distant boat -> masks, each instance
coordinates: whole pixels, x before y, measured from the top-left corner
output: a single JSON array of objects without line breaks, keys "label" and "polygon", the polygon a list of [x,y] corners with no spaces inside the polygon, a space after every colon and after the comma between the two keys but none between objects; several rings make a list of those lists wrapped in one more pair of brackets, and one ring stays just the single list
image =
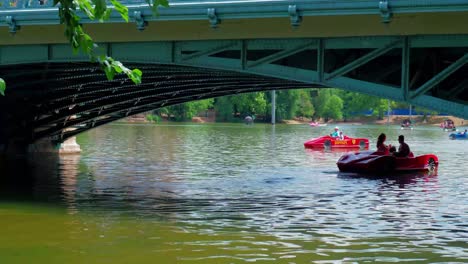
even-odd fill
[{"label": "distant boat", "polygon": [[244,119],[245,124],[250,125],[254,124],[253,123],[253,117],[249,116],[246,116]]},{"label": "distant boat", "polygon": [[449,135],[449,139],[456,140],[464,140],[468,139],[468,135],[466,131],[464,132],[453,133]]},{"label": "distant boat", "polygon": [[454,123],[451,119],[446,119],[442,124],[441,122],[440,126],[443,130],[447,132],[450,131],[455,131],[457,130]]},{"label": "distant boat", "polygon": [[308,124],[312,127],[318,127],[327,126],[327,124],[321,124],[317,122],[312,122]]},{"label": "distant boat", "polygon": [[406,119],[402,122],[401,127],[401,129],[411,129],[412,131],[413,127],[412,122],[410,119]]}]

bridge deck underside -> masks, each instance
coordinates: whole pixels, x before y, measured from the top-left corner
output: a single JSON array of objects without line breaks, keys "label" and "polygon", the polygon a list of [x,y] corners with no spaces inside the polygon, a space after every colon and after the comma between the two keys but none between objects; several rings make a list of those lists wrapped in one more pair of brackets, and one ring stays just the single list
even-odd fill
[{"label": "bridge deck underside", "polygon": [[9,84],[7,97],[0,98],[0,106],[5,114],[3,123],[9,125],[4,138],[14,139],[30,143],[43,138],[60,141],[92,128],[135,114],[163,107],[190,101],[246,92],[300,88],[307,88],[311,85],[299,82],[232,72],[180,66],[160,65],[140,65],[130,64],[126,66],[137,67],[145,73],[143,84],[135,85],[124,76],[120,76],[111,81],[106,79],[102,71],[92,64],[86,63],[46,63],[44,64],[29,64],[13,67],[2,67],[1,72]]},{"label": "bridge deck underside", "polygon": [[322,87],[335,87],[405,102],[462,117],[468,118],[468,35],[446,36],[379,37],[241,40],[145,42],[133,43],[108,43],[101,44],[105,52],[122,61],[128,66],[140,68],[144,72],[143,83],[137,86],[133,84],[122,75],[111,81],[106,80],[103,72],[90,63],[70,61],[86,61],[87,57],[73,56],[68,46],[59,44],[18,46],[0,46],[0,72],[8,84],[8,96],[0,98],[1,122],[9,125],[4,138],[20,137],[29,143],[45,137],[61,141],[76,134],[126,116],[166,106],[200,99],[253,91]]}]

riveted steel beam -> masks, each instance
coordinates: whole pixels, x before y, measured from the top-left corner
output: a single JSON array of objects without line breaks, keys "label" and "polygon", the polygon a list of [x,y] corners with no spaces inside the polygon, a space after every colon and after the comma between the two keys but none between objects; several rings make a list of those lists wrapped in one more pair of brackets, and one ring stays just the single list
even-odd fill
[{"label": "riveted steel beam", "polygon": [[248,67],[255,67],[262,64],[267,64],[280,59],[287,57],[305,50],[315,48],[315,41],[311,42],[309,42],[305,44],[295,46],[282,51],[280,51],[260,59],[248,63]]},{"label": "riveted steel beam", "polygon": [[318,82],[321,83],[324,81],[324,77],[325,71],[324,73],[325,55],[325,41],[324,39],[320,39],[318,40],[317,53],[317,68],[318,78]]},{"label": "riveted steel beam", "polygon": [[340,68],[326,75],[326,80],[329,80],[339,76],[341,76],[359,67],[380,56],[386,53],[392,49],[396,48],[399,43],[401,43],[401,39],[396,41],[392,42],[385,46],[381,48],[376,49],[357,59],[352,62],[347,64]]},{"label": "riveted steel beam", "polygon": [[410,93],[410,98],[414,98],[428,91],[445,79],[460,68],[467,63],[468,63],[468,53],[464,55],[456,61],[433,77],[424,84],[414,91]]},{"label": "riveted steel beam", "polygon": [[224,51],[229,49],[235,46],[237,46],[238,43],[234,41],[231,41],[230,43],[222,45],[219,46],[211,49],[204,50],[190,54],[186,55],[182,55],[181,60],[184,61],[205,56],[207,56]]},{"label": "riveted steel beam", "polygon": [[[172,105],[169,103],[178,99],[177,103],[194,100],[194,96],[197,99],[213,97],[216,93],[213,93],[211,87],[206,87],[206,89],[190,89],[199,92],[186,95],[180,94],[178,97],[170,98],[170,93],[168,93],[168,97],[164,97],[159,94],[157,95],[151,95],[139,98],[141,104],[135,106],[134,101],[139,99],[137,98],[116,102],[114,108],[108,108],[98,113],[102,116],[114,115],[121,112],[127,113],[128,109],[132,109],[132,114],[137,114],[133,110],[143,108],[148,109],[148,106],[159,104],[162,106]],[[276,89],[278,90],[283,89],[287,89],[291,87],[297,87],[297,85],[290,83],[286,83],[283,85],[276,85],[269,83],[262,84],[243,84],[245,85],[234,84],[226,85],[220,84],[217,93],[222,93],[217,96],[233,93],[235,90],[240,92]],[[99,117],[92,113],[98,109],[91,109],[86,111],[89,114],[83,115],[75,119],[71,120],[65,126],[61,125],[57,125],[41,131],[37,133],[36,140],[52,135],[64,133],[67,134],[67,129],[78,125],[87,123],[89,121],[94,121]],[[155,101],[154,97],[159,97],[160,99]],[[90,129],[86,127],[84,127],[83,131]],[[186,98],[186,100],[180,101],[181,98]],[[74,132],[80,133],[80,129]],[[156,107],[149,107],[149,109],[153,109]],[[200,92],[203,90],[209,92]]]},{"label": "riveted steel beam", "polygon": [[454,98],[460,94],[462,92],[466,90],[468,91],[468,78],[463,81],[459,83],[454,87],[448,91],[443,93],[445,94],[444,95],[449,98]]}]

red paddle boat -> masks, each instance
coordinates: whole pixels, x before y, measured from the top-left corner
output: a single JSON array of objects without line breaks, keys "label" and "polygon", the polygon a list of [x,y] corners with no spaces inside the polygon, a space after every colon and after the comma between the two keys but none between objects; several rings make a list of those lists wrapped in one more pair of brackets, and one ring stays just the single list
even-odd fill
[{"label": "red paddle boat", "polygon": [[338,137],[322,136],[322,137],[311,139],[305,142],[304,145],[305,148],[320,149],[328,148],[335,149],[353,149],[351,148],[360,149],[367,149],[369,146],[369,140],[365,138],[353,138],[346,136],[342,139]]},{"label": "red paddle boat", "polygon": [[345,172],[370,173],[381,174],[396,172],[406,172],[429,171],[434,171],[438,166],[438,157],[433,154],[427,154],[414,157],[413,152],[407,157],[396,157],[391,155],[387,155],[382,152],[368,151],[363,152],[349,153],[343,155],[338,161],[337,165],[340,171]]}]

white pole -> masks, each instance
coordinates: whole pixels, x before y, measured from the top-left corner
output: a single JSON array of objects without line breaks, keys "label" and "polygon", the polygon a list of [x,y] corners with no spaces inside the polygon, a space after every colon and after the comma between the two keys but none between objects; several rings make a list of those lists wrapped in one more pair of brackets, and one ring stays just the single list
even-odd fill
[{"label": "white pole", "polygon": [[275,124],[276,115],[275,111],[276,113],[276,94],[274,89],[271,93],[272,101],[271,118],[271,124]]},{"label": "white pole", "polygon": [[409,108],[409,118],[411,121],[412,113],[412,106],[410,103]]},{"label": "white pole", "polygon": [[387,100],[388,104],[387,115],[387,125],[389,125],[390,119],[390,100]]}]

